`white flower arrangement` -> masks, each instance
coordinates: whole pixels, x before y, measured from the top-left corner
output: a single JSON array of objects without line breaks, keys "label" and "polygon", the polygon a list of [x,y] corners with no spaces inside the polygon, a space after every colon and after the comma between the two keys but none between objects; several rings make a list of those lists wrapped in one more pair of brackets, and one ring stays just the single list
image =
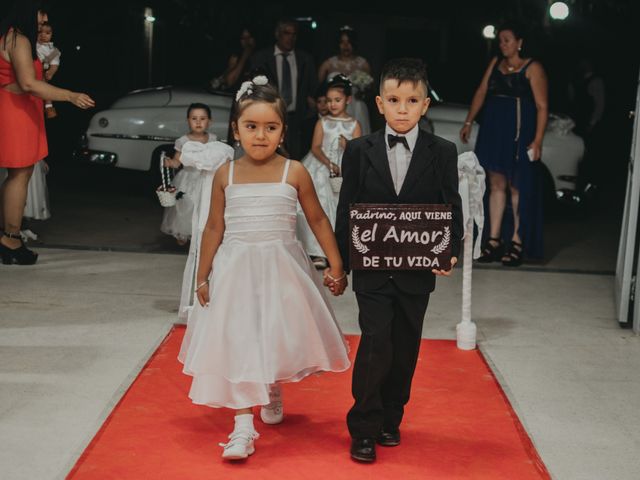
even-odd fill
[{"label": "white flower arrangement", "polygon": [[368,73],[361,70],[356,70],[358,71],[353,72],[349,77],[353,85],[360,90],[363,91],[370,87],[374,81],[373,77]]},{"label": "white flower arrangement", "polygon": [[349,77],[351,81],[354,88],[354,97],[360,99],[364,99],[366,91],[371,87],[374,81],[372,76],[366,72],[359,70],[355,70]]},{"label": "white flower arrangement", "polygon": [[251,95],[253,92],[253,86],[263,86],[268,84],[268,79],[265,75],[260,75],[253,78],[252,80],[243,82],[235,96],[236,102],[240,100],[244,95]]}]

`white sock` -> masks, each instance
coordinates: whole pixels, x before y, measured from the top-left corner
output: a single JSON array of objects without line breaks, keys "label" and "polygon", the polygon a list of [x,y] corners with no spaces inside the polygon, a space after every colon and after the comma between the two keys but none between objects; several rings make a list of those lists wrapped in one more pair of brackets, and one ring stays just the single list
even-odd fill
[{"label": "white sock", "polygon": [[255,431],[253,420],[254,417],[253,414],[243,414],[234,416],[235,423],[234,430],[246,430]]}]

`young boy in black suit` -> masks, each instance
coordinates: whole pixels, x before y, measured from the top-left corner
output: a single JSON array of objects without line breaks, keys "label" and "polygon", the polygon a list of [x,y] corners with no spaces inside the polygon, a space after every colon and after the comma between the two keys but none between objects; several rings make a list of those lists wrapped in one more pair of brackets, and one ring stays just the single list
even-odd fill
[{"label": "young boy in black suit", "polygon": [[[426,70],[423,62],[417,59],[404,58],[390,61],[384,67],[380,81],[380,95],[376,97],[377,107],[386,120],[385,129],[348,142],[343,157],[343,182],[337,210],[336,235],[346,271],[349,271],[349,205],[353,203],[426,204],[452,204],[452,268],[456,263],[463,231],[461,201],[458,191],[457,152],[454,144],[420,129],[418,122],[429,106]],[[362,334],[353,370],[352,391],[355,401],[347,416],[347,423],[352,438],[351,457],[357,461],[370,462],[376,459],[375,444],[394,447],[400,443],[400,427],[405,405],[409,400],[411,384],[420,345],[423,321],[431,292],[435,288],[435,275],[451,275],[451,270],[412,270],[402,271],[358,270],[353,272],[352,282],[359,308],[359,322]]]}]

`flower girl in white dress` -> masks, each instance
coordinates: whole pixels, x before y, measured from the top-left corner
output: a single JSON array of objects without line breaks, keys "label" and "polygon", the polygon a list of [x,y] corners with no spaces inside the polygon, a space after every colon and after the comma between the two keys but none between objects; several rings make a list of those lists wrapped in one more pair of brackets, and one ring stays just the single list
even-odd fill
[{"label": "flower girl in white dress", "polygon": [[[163,233],[174,236],[179,245],[185,245],[192,236],[192,220],[195,202],[199,199],[195,191],[200,175],[200,170],[194,166],[181,165],[180,163],[165,162],[165,166],[184,167],[176,175],[173,182],[177,192],[175,206],[165,208],[160,229]],[[208,105],[200,103],[193,103],[188,107],[187,114],[189,133],[179,138],[175,142],[174,147],[177,153],[181,152],[186,142],[197,142],[204,144],[216,142],[216,136],[208,132],[211,116],[211,111]]]},{"label": "flower girl in white dress", "polygon": [[[341,177],[341,161],[345,146],[347,141],[362,135],[359,122],[347,114],[347,107],[351,100],[351,81],[344,75],[337,73],[328,84],[326,96],[329,114],[319,119],[316,124],[313,137],[311,150],[304,158],[302,162],[309,172],[313,181],[320,203],[330,222],[333,229],[335,225],[335,221],[338,195],[331,183],[330,177]],[[326,255],[310,229],[300,208],[298,214],[298,236],[304,247],[306,252],[311,256],[316,267],[321,268],[326,266]]]},{"label": "flower girl in white dress", "polygon": [[334,295],[343,294],[347,281],[331,226],[318,201],[309,174],[299,162],[288,160],[277,152],[285,133],[286,106],[275,88],[267,84],[267,77],[260,76],[241,85],[231,118],[234,137],[239,140],[245,155],[220,167],[214,177],[209,215],[202,238],[195,291],[198,299],[190,315],[179,358],[184,365],[184,373],[194,376],[189,395],[194,403],[214,407],[226,407],[236,411],[234,428],[221,456],[229,460],[243,459],[255,452],[254,442],[259,436],[254,427],[252,407],[260,405],[262,421],[271,425],[283,420],[279,382],[297,382],[317,371],[345,371],[349,366],[347,346],[324,291],[322,278],[314,269],[296,236],[296,206],[299,201],[330,262],[324,281]]}]

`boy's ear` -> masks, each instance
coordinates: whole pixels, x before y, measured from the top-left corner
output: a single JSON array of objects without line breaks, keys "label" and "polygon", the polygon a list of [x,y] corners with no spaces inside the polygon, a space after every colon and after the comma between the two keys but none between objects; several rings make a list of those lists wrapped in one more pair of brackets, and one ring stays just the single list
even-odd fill
[{"label": "boy's ear", "polygon": [[431,99],[430,97],[426,97],[424,101],[422,112],[422,115],[425,115],[430,105],[430,101]]},{"label": "boy's ear", "polygon": [[384,115],[384,108],[383,99],[378,94],[375,99],[378,110],[380,114]]}]

